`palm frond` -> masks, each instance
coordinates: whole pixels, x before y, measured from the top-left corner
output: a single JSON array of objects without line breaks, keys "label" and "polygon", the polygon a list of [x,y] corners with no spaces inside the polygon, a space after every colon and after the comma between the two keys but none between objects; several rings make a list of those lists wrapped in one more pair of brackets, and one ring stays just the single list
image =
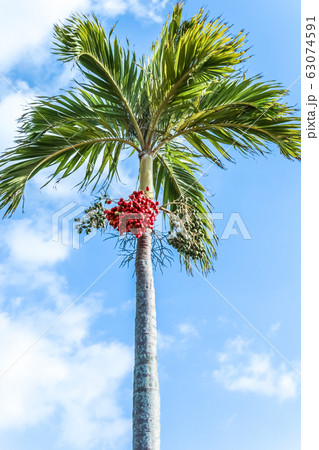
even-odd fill
[{"label": "palm frond", "polygon": [[160,37],[152,47],[150,57],[145,69],[150,73],[148,87],[148,94],[153,114],[152,120],[146,141],[147,146],[150,142],[163,113],[168,111],[171,107],[183,109],[183,102],[199,96],[208,83],[229,75],[234,72],[236,66],[243,61],[245,52],[242,48],[245,37],[242,31],[237,36],[231,36],[229,32],[229,26],[220,20],[208,21],[203,9],[199,13],[189,20],[182,21],[182,13],[183,7],[182,3],[176,3],[172,13],[163,27]]},{"label": "palm frond", "polygon": [[136,118],[135,110],[140,94],[144,74],[136,63],[135,53],[121,47],[117,38],[112,29],[108,36],[95,16],[91,17],[86,15],[74,14],[64,24],[55,26],[54,43],[54,52],[65,62],[74,61],[85,77],[90,82],[81,84],[86,90],[103,98],[109,102],[118,106],[123,116],[127,115],[141,147],[144,143],[144,139]]},{"label": "palm frond", "polygon": [[[63,24],[55,26],[53,50],[63,62],[73,62],[85,78],[60,96],[36,99],[20,119],[20,134],[15,146],[2,154],[0,161],[0,208],[6,208],[6,214],[13,213],[22,198],[26,183],[42,169],[51,168],[52,174],[48,182],[54,178],[58,181],[81,169],[84,173],[78,188],[106,188],[116,175],[121,150],[126,146],[141,154],[145,152],[154,155],[154,191],[157,198],[161,197],[168,214],[173,213],[178,201],[186,197],[200,218],[204,233],[202,239],[206,250],[204,258],[193,262],[204,274],[212,267],[216,252],[217,239],[210,216],[211,210],[208,193],[199,181],[203,158],[222,168],[225,161],[234,161],[234,148],[244,155],[267,155],[276,145],[287,159],[300,159],[300,122],[295,110],[281,100],[289,93],[278,83],[262,81],[260,76],[246,79],[238,75],[240,64],[247,59],[243,31],[236,35],[230,34],[230,27],[220,19],[210,20],[202,8],[196,16],[182,21],[183,3],[178,2],[167,20],[157,41],[153,44],[148,58],[142,57],[138,61],[129,46],[121,47],[113,28],[107,35],[95,16],[74,14]],[[187,270],[191,271],[191,261],[179,254]]]},{"label": "palm frond", "polygon": [[0,165],[0,208],[8,207],[4,215],[11,214],[16,209],[23,195],[26,183],[41,170],[48,167],[53,167],[53,172],[49,181],[54,178],[58,180],[67,177],[84,165],[85,169],[82,181],[79,186],[82,190],[94,181],[94,190],[103,174],[104,185],[109,184],[117,171],[117,165],[121,149],[125,146],[129,146],[138,150],[134,142],[130,141],[126,134],[125,121],[110,113],[110,109],[92,95],[78,96],[74,92],[69,94],[45,99],[40,99],[30,104],[28,109],[20,119],[20,136],[16,142],[17,146],[3,153]]},{"label": "palm frond", "polygon": [[[196,99],[188,106],[186,114],[175,122],[170,115],[170,129],[158,140],[154,152],[167,142],[183,137],[203,156],[213,161],[216,156],[211,150],[213,146],[226,160],[233,160],[233,156],[228,152],[232,146],[244,154],[264,154],[271,151],[268,145],[273,144],[278,146],[282,154],[289,159],[300,159],[300,120],[295,115],[296,110],[280,102],[288,93],[278,83],[264,82],[258,76],[250,79],[226,79],[216,83],[212,83],[206,90],[205,94]],[[221,163],[218,158],[216,163]]]},{"label": "palm frond", "polygon": [[[217,236],[214,230],[214,225],[210,215],[211,213],[211,206],[208,200],[208,193],[198,180],[201,170],[201,166],[195,161],[196,157],[192,154],[185,151],[185,149],[175,145],[171,146],[167,145],[165,149],[157,153],[154,160],[154,192],[157,199],[162,191],[162,200],[164,207],[174,212],[179,201],[183,201],[187,198],[200,217],[204,232],[203,241],[206,250],[206,254],[204,258],[198,261],[193,261],[193,264],[205,273],[213,268],[213,259],[216,258],[216,245],[218,241]],[[187,271],[191,272],[191,261],[180,255],[181,262],[185,265]]]}]

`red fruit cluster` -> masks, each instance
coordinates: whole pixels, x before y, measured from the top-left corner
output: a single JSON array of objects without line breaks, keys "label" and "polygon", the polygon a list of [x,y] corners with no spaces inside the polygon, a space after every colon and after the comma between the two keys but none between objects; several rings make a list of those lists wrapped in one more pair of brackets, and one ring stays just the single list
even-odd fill
[{"label": "red fruit cluster", "polygon": [[[130,232],[138,238],[140,237],[147,228],[153,229],[154,223],[159,212],[158,208],[159,202],[155,202],[149,198],[145,196],[144,191],[135,191],[129,196],[129,200],[125,201],[122,197],[119,201],[118,205],[109,210],[105,210],[104,212],[109,223],[114,229],[118,230],[121,236],[125,232]],[[148,186],[145,190],[149,191]]]}]

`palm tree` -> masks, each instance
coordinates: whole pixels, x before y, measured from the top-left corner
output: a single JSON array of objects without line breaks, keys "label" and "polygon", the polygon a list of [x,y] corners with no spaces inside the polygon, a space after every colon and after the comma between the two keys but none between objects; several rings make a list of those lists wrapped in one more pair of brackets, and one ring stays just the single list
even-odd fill
[{"label": "palm tree", "polygon": [[[180,258],[190,272],[193,264],[205,274],[212,267],[217,239],[209,216],[210,210],[208,194],[200,181],[203,160],[222,168],[223,160],[232,161],[235,150],[244,155],[262,155],[272,151],[275,145],[287,159],[299,159],[299,125],[293,109],[280,101],[287,93],[278,83],[263,82],[259,76],[245,79],[240,69],[247,57],[244,32],[234,36],[229,33],[229,27],[219,19],[209,21],[203,10],[189,20],[182,20],[183,3],[177,3],[164,25],[157,41],[152,45],[149,55],[138,60],[128,45],[121,47],[113,29],[107,35],[95,16],[73,15],[63,24],[55,26],[54,51],[63,62],[73,62],[79,70],[84,81],[77,82],[69,91],[53,97],[35,99],[20,120],[20,135],[15,147],[5,152],[1,157],[0,188],[0,208],[6,208],[5,215],[13,214],[22,199],[27,181],[45,168],[52,167],[52,179],[60,180],[84,167],[84,177],[79,187],[83,190],[89,186],[94,190],[107,188],[117,174],[118,160],[123,149],[132,148],[131,156],[139,158],[139,187],[151,198],[160,198],[165,217],[178,216],[181,207],[191,208],[196,217],[197,242],[199,237],[201,252],[195,254],[178,247]],[[149,228],[137,241],[136,258],[136,298],[135,355],[133,409],[133,450],[158,450],[160,446],[160,403],[157,364],[157,340],[155,298],[151,258],[152,244],[152,233]]]}]

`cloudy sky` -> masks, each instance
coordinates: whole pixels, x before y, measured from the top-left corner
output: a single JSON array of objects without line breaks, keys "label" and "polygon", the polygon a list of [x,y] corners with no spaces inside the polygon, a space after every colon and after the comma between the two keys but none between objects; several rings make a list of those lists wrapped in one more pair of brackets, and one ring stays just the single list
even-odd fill
[{"label": "cloudy sky", "polygon": [[[214,272],[206,280],[198,275],[190,277],[180,270],[177,259],[171,269],[155,273],[159,337],[159,366],[162,406],[162,445],[165,450],[223,449],[252,450],[296,450],[300,447],[299,424],[300,378],[298,373],[300,356],[299,298],[300,166],[282,159],[275,148],[271,156],[254,160],[237,157],[237,165],[228,165],[227,172],[213,167],[203,179],[215,207],[217,232],[221,238]],[[98,234],[85,243],[72,232],[71,221],[91,200],[73,189],[81,173],[60,184],[39,190],[49,173],[45,173],[34,179],[27,188],[24,214],[20,207],[14,217],[1,221],[0,260],[0,447],[6,450],[73,450],[106,449],[129,450],[131,437],[132,371],[134,312],[134,282],[131,269],[121,269],[111,242],[105,242]],[[0,151],[12,146],[16,130],[16,121],[28,101],[38,95],[51,95],[67,87],[76,73],[69,67],[60,65],[50,53],[52,25],[74,11],[95,12],[107,29],[117,22],[117,33],[124,43],[127,36],[139,54],[147,51],[172,7],[169,1],[115,0],[33,0],[4,2],[0,1]],[[299,1],[289,0],[261,2],[224,0],[220,3],[209,0],[205,3],[212,17],[221,15],[234,26],[235,32],[243,28],[248,31],[252,57],[246,65],[249,74],[262,73],[265,78],[279,81],[291,91],[289,103],[299,106]],[[122,185],[114,186],[125,195],[136,186],[137,161],[121,164]],[[197,11],[197,1],[188,0],[184,13],[189,16]]]}]

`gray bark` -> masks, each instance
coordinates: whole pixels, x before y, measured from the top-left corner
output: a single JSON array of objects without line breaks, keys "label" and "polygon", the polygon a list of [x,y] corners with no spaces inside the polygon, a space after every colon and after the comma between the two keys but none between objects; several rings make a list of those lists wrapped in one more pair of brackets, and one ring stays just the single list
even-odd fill
[{"label": "gray bark", "polygon": [[[147,230],[138,240],[135,265],[136,273],[136,308],[135,331],[135,356],[133,398],[133,450],[160,450],[160,401],[157,360],[157,334],[156,319],[155,296],[151,255],[152,238],[151,231]],[[151,155],[145,155],[141,158],[140,167],[140,188],[145,190],[147,185],[151,190],[146,193],[152,198],[152,167],[153,163]]]},{"label": "gray bark", "polygon": [[134,379],[133,410],[133,450],[160,450],[160,401],[157,362],[157,339],[156,320],[155,295],[152,270],[151,255],[151,234],[149,229],[138,239],[136,259],[136,308],[135,331],[135,356]]}]

